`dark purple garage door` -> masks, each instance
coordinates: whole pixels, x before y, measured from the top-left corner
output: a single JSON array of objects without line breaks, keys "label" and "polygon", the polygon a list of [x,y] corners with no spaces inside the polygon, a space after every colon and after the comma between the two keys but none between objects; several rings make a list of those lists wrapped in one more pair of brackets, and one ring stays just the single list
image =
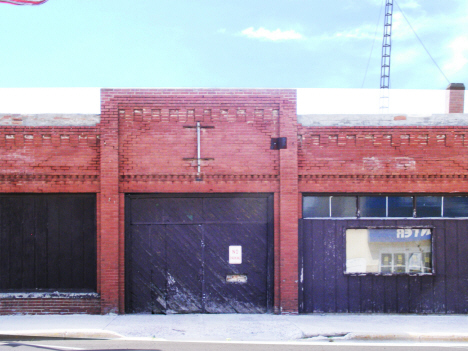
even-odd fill
[{"label": "dark purple garage door", "polygon": [[126,311],[130,313],[262,313],[271,311],[273,299],[273,230],[272,195],[189,195],[181,196],[174,195],[168,196],[152,195],[126,195]]}]

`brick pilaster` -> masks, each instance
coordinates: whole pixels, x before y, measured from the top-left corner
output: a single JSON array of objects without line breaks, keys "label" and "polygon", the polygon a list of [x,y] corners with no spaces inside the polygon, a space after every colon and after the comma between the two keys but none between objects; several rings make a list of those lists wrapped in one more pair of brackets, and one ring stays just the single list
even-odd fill
[{"label": "brick pilaster", "polygon": [[287,137],[287,149],[280,150],[280,219],[280,286],[280,313],[298,313],[298,219],[298,187],[297,128],[296,105],[296,93],[294,91],[289,94],[283,96],[280,120],[280,137]]},{"label": "brick pilaster", "polygon": [[101,117],[100,132],[101,144],[100,164],[101,178],[100,209],[100,230],[98,234],[98,238],[100,250],[98,268],[100,271],[100,286],[102,313],[119,312],[119,269],[118,265],[119,259],[119,200],[118,177],[119,166],[118,147],[118,111],[117,104],[113,102],[111,91],[105,90],[101,90]]}]

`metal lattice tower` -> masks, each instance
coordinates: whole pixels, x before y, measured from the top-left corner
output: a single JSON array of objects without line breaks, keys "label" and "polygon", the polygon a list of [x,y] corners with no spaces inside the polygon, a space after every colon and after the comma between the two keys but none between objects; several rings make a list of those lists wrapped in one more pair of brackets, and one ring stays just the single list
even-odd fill
[{"label": "metal lattice tower", "polygon": [[380,103],[380,113],[389,113],[389,99],[390,77],[391,42],[392,21],[393,9],[393,0],[386,0],[385,9],[385,14],[384,27],[382,48],[381,67],[380,90],[381,88]]}]

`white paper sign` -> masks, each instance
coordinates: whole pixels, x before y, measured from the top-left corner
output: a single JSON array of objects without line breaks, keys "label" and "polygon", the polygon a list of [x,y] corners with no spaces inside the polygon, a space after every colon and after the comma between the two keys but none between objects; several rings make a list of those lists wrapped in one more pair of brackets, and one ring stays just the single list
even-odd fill
[{"label": "white paper sign", "polygon": [[229,246],[229,264],[242,264],[242,246]]}]

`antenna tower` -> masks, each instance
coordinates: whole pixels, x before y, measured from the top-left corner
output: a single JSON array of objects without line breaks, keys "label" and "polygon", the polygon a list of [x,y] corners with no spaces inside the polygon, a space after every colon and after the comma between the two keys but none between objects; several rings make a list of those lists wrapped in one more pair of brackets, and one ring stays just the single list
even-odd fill
[{"label": "antenna tower", "polygon": [[382,48],[381,67],[380,87],[381,91],[380,100],[380,113],[389,113],[389,99],[390,77],[390,69],[391,47],[392,16],[393,14],[393,0],[386,0],[385,9],[385,14],[384,27]]}]

